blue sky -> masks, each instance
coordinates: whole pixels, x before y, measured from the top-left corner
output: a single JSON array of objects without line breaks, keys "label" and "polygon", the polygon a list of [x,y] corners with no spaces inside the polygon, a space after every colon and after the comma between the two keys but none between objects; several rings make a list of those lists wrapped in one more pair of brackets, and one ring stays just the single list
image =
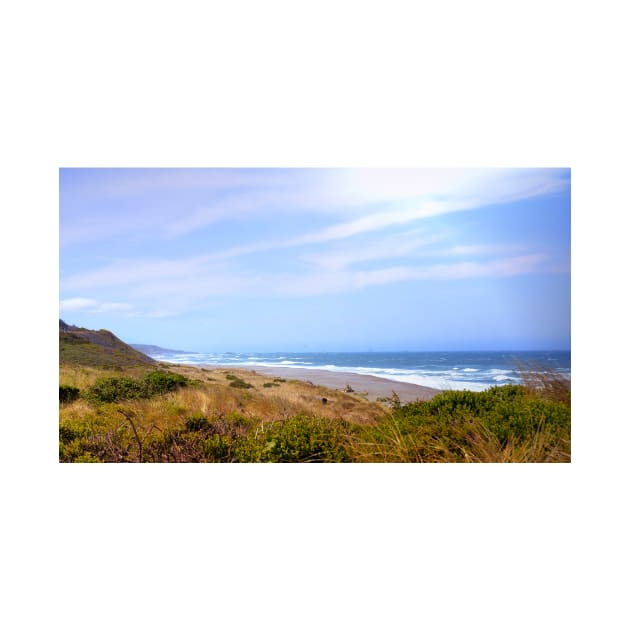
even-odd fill
[{"label": "blue sky", "polygon": [[60,169],[60,315],[66,322],[90,328],[107,328],[126,341],[194,351],[256,351],[568,349],[570,345],[570,171],[566,169],[86,169]]}]

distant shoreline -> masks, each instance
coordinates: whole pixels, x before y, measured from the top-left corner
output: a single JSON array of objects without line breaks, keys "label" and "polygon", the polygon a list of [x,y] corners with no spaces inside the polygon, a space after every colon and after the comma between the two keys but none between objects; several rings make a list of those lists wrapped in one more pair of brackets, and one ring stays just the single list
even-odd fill
[{"label": "distant shoreline", "polygon": [[[449,391],[453,390],[484,391],[493,387],[508,384],[522,384],[524,373],[552,371],[570,380],[570,352],[530,352],[519,355],[494,352],[473,353],[463,352],[441,353],[435,352],[347,353],[336,352],[308,353],[252,353],[230,354],[217,352],[165,355],[149,355],[156,360],[174,364],[220,366],[230,369],[246,369],[278,374],[272,370],[294,370],[286,373],[287,378],[301,378],[313,381],[320,381],[323,372],[343,373],[362,376],[369,375],[396,384],[387,387],[397,389],[404,387],[401,383],[419,386],[430,390]],[[301,373],[297,370],[313,370]],[[334,378],[327,374],[327,379]]]},{"label": "distant shoreline", "polygon": [[420,400],[429,400],[444,390],[441,390],[415,384],[392,380],[365,374],[293,367],[273,367],[265,366],[245,367],[234,365],[197,364],[188,366],[199,368],[253,372],[261,374],[293,380],[309,381],[314,384],[337,390],[342,390],[349,386],[356,394],[367,394],[367,399],[374,402],[379,398],[390,398],[395,391],[402,403]]}]

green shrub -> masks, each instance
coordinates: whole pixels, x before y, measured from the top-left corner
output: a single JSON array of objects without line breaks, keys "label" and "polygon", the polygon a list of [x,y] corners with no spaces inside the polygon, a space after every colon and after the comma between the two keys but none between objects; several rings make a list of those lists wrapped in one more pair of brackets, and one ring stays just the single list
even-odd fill
[{"label": "green shrub", "polygon": [[515,445],[531,442],[544,427],[547,438],[555,442],[561,440],[570,441],[570,406],[562,403],[531,398],[524,386],[507,385],[494,387],[482,392],[458,391],[445,392],[428,401],[412,403],[393,409],[391,419],[376,429],[366,428],[364,432],[370,433],[370,440],[375,443],[404,445],[400,452],[410,453],[411,458],[420,461],[437,461],[443,453],[462,452],[475,427],[481,426],[503,446],[510,442]]},{"label": "green shrub", "polygon": [[187,418],[184,422],[184,425],[187,431],[202,431],[210,429],[210,424],[205,416],[200,414],[196,414]]},{"label": "green shrub", "polygon": [[86,453],[79,456],[74,459],[74,463],[102,463],[102,460],[95,456],[88,453]]},{"label": "green shrub", "polygon": [[495,406],[482,420],[485,426],[494,433],[500,442],[504,443],[510,438],[521,441],[531,438],[544,426],[553,437],[570,439],[570,408],[566,405],[549,401],[520,399],[511,403],[503,402]]},{"label": "green shrub", "polygon": [[84,395],[87,400],[96,403],[110,403],[130,399],[147,398],[173,391],[179,387],[187,385],[190,381],[186,377],[173,373],[158,370],[149,373],[141,380],[128,377],[108,377],[98,379],[95,384],[87,389]]},{"label": "green shrub", "polygon": [[235,379],[231,381],[230,386],[236,388],[247,389],[255,387],[249,383],[246,382],[239,378],[235,378]]},{"label": "green shrub", "polygon": [[60,441],[64,444],[68,444],[81,435],[79,433],[73,425],[65,425],[60,425],[59,430],[59,437]]},{"label": "green shrub", "polygon": [[105,421],[94,415],[80,420],[65,420],[60,423],[59,430],[59,462],[88,461],[123,461],[123,455],[125,447],[122,441],[124,431],[117,431],[107,427]]},{"label": "green shrub", "polygon": [[59,385],[59,403],[68,403],[72,402],[78,398],[80,394],[79,388],[67,385]]},{"label": "green shrub", "polygon": [[142,398],[146,397],[146,387],[142,381],[127,377],[109,377],[98,379],[95,384],[88,388],[85,393],[85,398],[91,402],[102,403],[109,403],[116,402],[121,400]]},{"label": "green shrub", "polygon": [[234,449],[237,460],[243,462],[337,462],[350,461],[346,448],[346,424],[342,421],[337,421],[324,418],[315,418],[296,416],[282,421],[274,422],[261,426],[260,430],[251,432],[238,442]]},{"label": "green shrub", "polygon": [[263,384],[264,389],[265,388],[278,387],[280,386],[279,383],[273,382],[267,382]]},{"label": "green shrub", "polygon": [[151,372],[144,377],[144,381],[146,388],[147,396],[150,396],[170,392],[175,390],[179,387],[188,385],[189,380],[185,377],[178,374],[169,372],[156,370]]},{"label": "green shrub", "polygon": [[216,434],[213,434],[204,441],[202,445],[205,460],[209,462],[228,462],[232,459],[230,457],[231,451],[232,439],[228,436]]}]

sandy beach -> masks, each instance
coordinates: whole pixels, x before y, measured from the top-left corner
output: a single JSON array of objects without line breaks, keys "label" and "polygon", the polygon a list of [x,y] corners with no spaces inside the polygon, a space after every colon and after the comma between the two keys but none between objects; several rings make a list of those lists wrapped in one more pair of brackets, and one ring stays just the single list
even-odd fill
[{"label": "sandy beach", "polygon": [[[336,390],[342,390],[349,386],[358,394],[367,394],[367,399],[374,402],[378,398],[391,397],[393,392],[397,394],[401,402],[411,402],[417,400],[428,400],[440,392],[440,390],[409,383],[391,380],[371,375],[303,368],[264,367],[244,368],[238,365],[238,369],[276,377],[306,381]],[[207,365],[208,368],[233,369],[237,366],[227,366]]]}]

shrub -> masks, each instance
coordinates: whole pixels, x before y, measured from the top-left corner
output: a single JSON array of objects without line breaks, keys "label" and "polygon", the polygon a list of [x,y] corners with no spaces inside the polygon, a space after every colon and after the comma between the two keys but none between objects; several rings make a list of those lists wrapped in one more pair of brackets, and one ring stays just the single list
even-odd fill
[{"label": "shrub", "polygon": [[259,431],[251,432],[235,445],[235,455],[238,461],[245,462],[337,462],[350,461],[346,448],[346,424],[342,421],[336,421],[323,418],[314,418],[298,416],[263,425]]},{"label": "shrub", "polygon": [[107,403],[116,402],[120,400],[142,398],[146,397],[146,388],[142,382],[136,379],[125,377],[111,377],[107,378],[100,378],[90,387],[85,391],[85,396],[90,402],[103,403]]},{"label": "shrub", "polygon": [[189,417],[184,421],[184,425],[187,431],[202,431],[206,430],[210,428],[210,424],[205,416],[200,414],[196,414]]},{"label": "shrub", "polygon": [[[497,458],[505,456],[506,448],[537,457],[542,461],[554,450],[566,453],[570,448],[570,407],[563,403],[533,398],[526,388],[515,385],[496,386],[483,392],[453,391],[443,393],[426,402],[415,402],[393,409],[390,418],[374,426],[361,429],[361,444],[370,445],[369,456],[379,461],[465,461],[471,448],[481,438],[489,444],[495,444]],[[536,449],[535,455],[527,452],[529,446]]]},{"label": "shrub", "polygon": [[230,462],[231,448],[232,441],[230,437],[225,435],[213,434],[204,441],[202,446],[206,462]]},{"label": "shrub", "polygon": [[179,374],[159,370],[151,372],[144,377],[144,382],[146,386],[147,396],[166,393],[173,391],[179,387],[187,385],[189,381],[187,378]]},{"label": "shrub", "polygon": [[96,461],[125,461],[124,430],[117,430],[107,427],[106,423],[97,417],[93,417],[80,420],[65,420],[60,423],[59,430],[59,462]]},{"label": "shrub", "polygon": [[247,389],[255,387],[249,383],[246,382],[239,378],[235,378],[231,381],[230,385],[231,387],[238,388]]},{"label": "shrub", "polygon": [[570,437],[570,408],[563,404],[538,400],[529,400],[524,398],[510,403],[502,402],[496,405],[482,420],[483,424],[494,434],[501,443],[505,443],[509,439],[520,441],[530,439],[541,429],[545,426],[550,436],[567,439]]},{"label": "shrub", "polygon": [[86,390],[85,398],[91,402],[100,403],[110,403],[128,399],[148,398],[152,396],[167,393],[173,391],[179,387],[187,385],[190,381],[186,377],[173,373],[158,370],[149,373],[141,380],[128,377],[111,377],[98,379],[95,384]]},{"label": "shrub", "polygon": [[79,456],[74,459],[74,463],[102,463],[102,460],[95,456],[88,453],[86,453]]},{"label": "shrub", "polygon": [[64,444],[68,444],[81,435],[79,433],[74,426],[65,424],[67,425],[60,425],[59,430],[59,437],[60,441]]},{"label": "shrub", "polygon": [[264,389],[265,388],[278,387],[280,386],[279,383],[273,382],[267,382],[263,384]]},{"label": "shrub", "polygon": [[72,402],[78,398],[80,394],[79,388],[67,385],[59,385],[59,403],[68,403]]}]

